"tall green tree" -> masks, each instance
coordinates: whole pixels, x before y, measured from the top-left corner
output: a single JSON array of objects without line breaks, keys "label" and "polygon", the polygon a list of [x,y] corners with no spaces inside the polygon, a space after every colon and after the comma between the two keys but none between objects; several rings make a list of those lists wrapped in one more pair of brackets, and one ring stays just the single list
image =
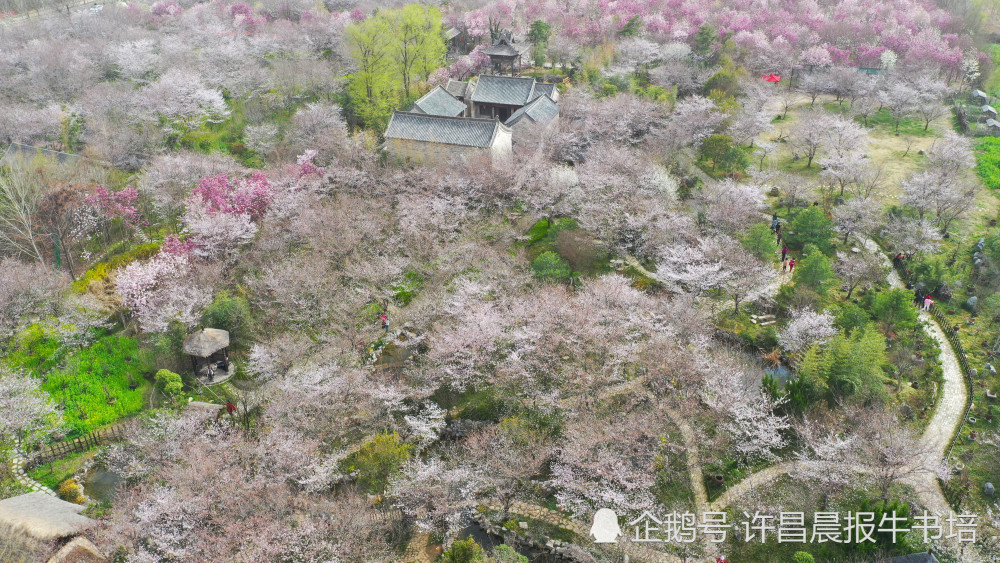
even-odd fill
[{"label": "tall green tree", "polygon": [[345,37],[357,69],[350,77],[348,89],[355,112],[365,125],[376,128],[384,125],[397,99],[394,86],[394,62],[391,56],[391,38],[392,30],[386,17],[377,14],[362,21],[349,25],[345,30]]},{"label": "tall green tree", "polygon": [[535,20],[530,26],[528,36],[529,41],[532,43],[532,55],[536,66],[541,66],[545,61],[545,54],[547,50],[549,39],[551,35],[551,26],[543,20]]},{"label": "tall green tree", "polygon": [[811,206],[800,212],[792,221],[790,231],[786,237],[789,245],[795,248],[802,248],[808,244],[815,244],[823,253],[829,253],[832,249],[831,240],[834,234],[832,220],[824,210],[817,206]]},{"label": "tall green tree", "polygon": [[382,16],[388,19],[392,34],[388,41],[398,79],[401,83],[404,98],[409,98],[415,81],[427,79],[432,72],[442,64],[446,49],[441,31],[441,14],[438,8],[416,4],[409,4],[401,9],[382,11]]},{"label": "tall green tree", "polygon": [[758,257],[766,261],[772,261],[775,257],[778,250],[774,235],[771,231],[768,223],[759,223],[750,228],[747,234],[741,241],[744,247],[749,251]]},{"label": "tall green tree", "polygon": [[910,328],[915,327],[918,320],[918,310],[913,306],[914,293],[909,290],[896,288],[878,293],[875,297],[870,310],[875,319],[884,323],[893,329]]},{"label": "tall green tree", "polygon": [[796,284],[801,284],[820,294],[825,294],[832,284],[835,278],[833,269],[828,258],[813,245],[807,246],[808,253],[804,251],[805,256],[798,262],[794,271],[793,278]]},{"label": "tall green tree", "polygon": [[429,77],[443,62],[446,49],[441,31],[441,14],[437,8],[411,3],[403,8],[380,11],[362,21],[349,25],[344,32],[356,70],[350,77],[348,90],[355,112],[366,126],[381,130],[385,125],[393,107],[414,96],[416,83]]},{"label": "tall green tree", "polygon": [[852,398],[864,401],[883,401],[886,393],[882,381],[882,366],[886,361],[886,340],[879,331],[863,328],[855,331],[853,337],[840,333],[825,345],[816,344],[805,354],[798,367],[798,375],[808,399],[815,400],[824,395],[831,403],[843,398]]}]

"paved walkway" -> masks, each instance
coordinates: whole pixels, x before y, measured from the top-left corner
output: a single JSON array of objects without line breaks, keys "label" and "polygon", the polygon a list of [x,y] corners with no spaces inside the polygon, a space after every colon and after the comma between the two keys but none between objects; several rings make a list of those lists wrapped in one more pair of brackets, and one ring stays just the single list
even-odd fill
[{"label": "paved walkway", "polygon": [[15,478],[22,486],[29,488],[34,492],[43,492],[54,497],[58,495],[51,489],[39,482],[34,480],[25,472],[24,467],[26,460],[20,449],[14,448],[12,451],[10,465]]},{"label": "paved walkway", "polygon": [[[941,389],[941,396],[931,420],[921,438],[921,445],[929,454],[918,462],[919,466],[925,469],[912,474],[902,481],[913,488],[921,504],[930,512],[944,517],[953,511],[943,494],[936,473],[931,469],[939,466],[943,461],[952,437],[961,422],[967,399],[967,391],[962,373],[955,354],[944,333],[928,312],[920,311],[920,319],[926,321],[925,331],[936,340],[941,351],[939,357],[943,368],[944,384]],[[736,500],[750,492],[770,484],[781,476],[794,472],[798,462],[792,461],[777,464],[750,475],[724,492],[711,506],[712,510],[723,510]],[[871,239],[861,237],[860,241],[866,251],[879,253],[888,264],[888,259]],[[963,561],[971,562],[982,561],[981,556],[972,549],[967,548],[963,555]],[[890,270],[887,280],[892,287],[902,288],[903,284],[895,270]],[[692,481],[702,479],[700,472],[692,472]],[[850,468],[863,474],[867,468],[855,467]]]}]

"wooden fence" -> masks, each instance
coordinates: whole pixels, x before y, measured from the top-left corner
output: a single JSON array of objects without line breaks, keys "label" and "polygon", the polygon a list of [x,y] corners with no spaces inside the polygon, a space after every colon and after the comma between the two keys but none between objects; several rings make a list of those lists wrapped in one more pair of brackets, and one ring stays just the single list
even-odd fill
[{"label": "wooden fence", "polygon": [[30,455],[25,464],[27,470],[56,460],[72,454],[87,451],[98,446],[115,441],[124,439],[134,423],[130,421],[122,421],[114,425],[93,431],[72,439],[53,443]]},{"label": "wooden fence", "polygon": [[970,413],[973,402],[973,381],[967,355],[956,331],[948,324],[948,320],[935,304],[932,304],[929,311],[932,316],[946,336],[957,358],[967,389],[967,399],[962,418],[950,441],[945,457],[946,460],[950,458],[953,449],[960,437]]}]

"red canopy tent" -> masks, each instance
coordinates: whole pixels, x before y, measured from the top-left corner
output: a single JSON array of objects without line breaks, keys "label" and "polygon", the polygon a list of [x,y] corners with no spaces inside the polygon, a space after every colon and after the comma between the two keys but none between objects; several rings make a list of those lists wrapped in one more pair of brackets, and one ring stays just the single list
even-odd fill
[{"label": "red canopy tent", "polygon": [[780,76],[775,74],[767,74],[762,76],[762,79],[769,82],[775,83],[780,82]]}]

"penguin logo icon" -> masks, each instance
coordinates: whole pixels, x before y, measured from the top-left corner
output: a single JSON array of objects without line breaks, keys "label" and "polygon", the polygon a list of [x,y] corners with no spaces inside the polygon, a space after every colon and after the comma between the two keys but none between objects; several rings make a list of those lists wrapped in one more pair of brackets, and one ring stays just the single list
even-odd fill
[{"label": "penguin logo icon", "polygon": [[617,543],[617,538],[622,535],[618,520],[618,516],[613,510],[606,508],[601,508],[595,513],[592,527],[589,534],[594,537],[596,543]]}]

